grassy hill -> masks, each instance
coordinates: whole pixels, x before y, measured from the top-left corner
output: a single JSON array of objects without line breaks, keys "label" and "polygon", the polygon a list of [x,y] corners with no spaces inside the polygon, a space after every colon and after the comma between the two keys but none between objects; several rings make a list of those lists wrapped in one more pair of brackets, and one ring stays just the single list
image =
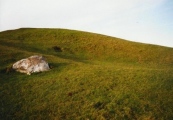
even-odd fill
[{"label": "grassy hill", "polygon": [[[173,52],[173,48],[132,42],[108,36],[80,31],[61,29],[45,29],[23,28],[22,29],[0,32],[0,99],[0,118],[5,120],[8,119],[13,119],[17,120],[22,119],[38,119],[63,120],[67,119],[96,120],[148,120],[168,120],[173,118]],[[31,56],[32,55],[44,55],[52,68],[50,71],[41,73],[35,73],[30,76],[15,72],[8,72],[8,69],[15,61]]]}]

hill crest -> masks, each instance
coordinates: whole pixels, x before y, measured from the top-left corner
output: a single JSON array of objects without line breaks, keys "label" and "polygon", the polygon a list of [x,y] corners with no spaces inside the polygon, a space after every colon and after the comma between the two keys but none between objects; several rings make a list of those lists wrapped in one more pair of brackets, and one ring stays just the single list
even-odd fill
[{"label": "hill crest", "polygon": [[[55,29],[33,28],[21,28],[21,29],[5,31],[0,33],[0,37],[1,45],[6,46],[12,47],[23,50],[40,53],[57,55],[67,57],[73,57],[85,59],[91,59],[108,60],[112,61],[113,60],[128,62],[136,62],[143,63],[149,62],[161,64],[173,64],[173,49],[171,48],[155,45],[141,43],[133,42],[125,40],[118,38],[92,33],[82,31],[62,29]],[[60,48],[62,52],[57,52],[56,48]]]}]

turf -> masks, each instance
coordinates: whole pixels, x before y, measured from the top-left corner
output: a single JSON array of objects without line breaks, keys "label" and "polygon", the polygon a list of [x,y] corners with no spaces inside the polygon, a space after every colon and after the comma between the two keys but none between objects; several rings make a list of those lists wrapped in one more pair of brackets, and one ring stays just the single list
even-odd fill
[{"label": "turf", "polygon": [[[3,120],[35,119],[46,120],[98,120],[171,120],[173,117],[173,62],[173,48],[164,47],[155,45],[132,42],[118,38],[92,33],[80,31],[63,29],[47,29],[24,28],[20,29],[0,32],[0,95],[0,118]],[[14,72],[9,70],[11,65],[18,60],[31,56],[32,55],[43,55],[47,60],[52,68],[49,72],[35,73],[29,76],[21,73]]]}]

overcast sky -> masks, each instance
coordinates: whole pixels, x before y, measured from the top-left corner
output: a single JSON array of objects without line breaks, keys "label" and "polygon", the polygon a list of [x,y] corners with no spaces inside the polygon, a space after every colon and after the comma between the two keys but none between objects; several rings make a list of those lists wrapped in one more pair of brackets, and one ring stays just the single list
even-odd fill
[{"label": "overcast sky", "polygon": [[146,43],[156,44],[166,46],[173,47],[173,0],[0,0],[0,31],[19,28],[23,27],[44,28],[62,28],[78,30],[86,31],[91,32],[98,33],[121,38],[128,40]]}]

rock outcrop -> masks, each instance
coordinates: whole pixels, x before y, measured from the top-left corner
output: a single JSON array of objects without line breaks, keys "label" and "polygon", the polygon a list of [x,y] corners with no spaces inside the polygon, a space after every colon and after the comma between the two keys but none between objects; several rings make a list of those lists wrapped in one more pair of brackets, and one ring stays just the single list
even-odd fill
[{"label": "rock outcrop", "polygon": [[13,64],[12,68],[17,71],[22,73],[26,73],[27,75],[31,75],[29,74],[36,72],[41,72],[50,70],[48,63],[46,61],[42,56],[34,55],[35,56],[31,56],[31,57],[20,60]]}]

